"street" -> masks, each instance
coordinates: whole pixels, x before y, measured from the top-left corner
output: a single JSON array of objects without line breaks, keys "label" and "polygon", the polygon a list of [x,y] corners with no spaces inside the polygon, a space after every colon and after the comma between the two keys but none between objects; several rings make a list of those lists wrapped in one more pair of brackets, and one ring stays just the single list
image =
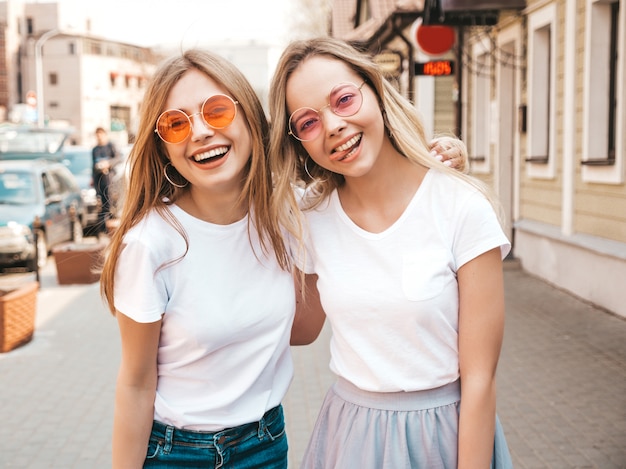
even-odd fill
[{"label": "street", "polygon": [[[498,370],[498,410],[509,444],[516,468],[573,468],[626,469],[626,320],[591,306],[524,273],[514,260],[505,265],[507,314],[504,344]],[[83,285],[57,285],[55,260],[51,257],[41,276],[35,337],[31,342],[0,357],[0,468],[110,468],[110,441],[115,380],[120,354],[116,322],[100,300],[98,283]],[[297,468],[323,397],[333,378],[329,371],[328,328],[314,345],[294,348],[295,377],[284,403],[290,447],[290,467]],[[19,281],[19,274],[0,278],[0,284]]]}]

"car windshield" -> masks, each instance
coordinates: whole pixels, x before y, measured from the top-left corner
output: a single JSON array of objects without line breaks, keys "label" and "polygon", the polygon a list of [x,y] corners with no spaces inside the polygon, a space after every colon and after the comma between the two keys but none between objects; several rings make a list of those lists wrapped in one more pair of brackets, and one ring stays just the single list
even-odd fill
[{"label": "car windshield", "polygon": [[34,204],[36,199],[33,177],[30,173],[18,172],[0,172],[0,204],[19,205]]},{"label": "car windshield", "polygon": [[66,150],[64,154],[65,162],[67,166],[73,174],[78,175],[91,175],[92,171],[92,157],[90,151],[68,151]]},{"label": "car windshield", "polygon": [[0,131],[0,154],[14,153],[25,154],[48,154],[53,155],[58,153],[61,149],[67,135],[64,132],[51,130],[50,131],[38,129],[7,129]]}]

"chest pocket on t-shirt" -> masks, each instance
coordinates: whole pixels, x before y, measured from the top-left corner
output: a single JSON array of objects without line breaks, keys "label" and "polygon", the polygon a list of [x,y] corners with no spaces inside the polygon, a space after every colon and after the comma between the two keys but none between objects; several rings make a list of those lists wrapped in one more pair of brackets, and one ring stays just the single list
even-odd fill
[{"label": "chest pocket on t-shirt", "polygon": [[444,287],[446,276],[449,272],[448,263],[448,257],[445,250],[426,250],[415,252],[403,253],[402,278],[402,289],[407,299],[411,301],[420,301],[432,298],[440,294]]}]

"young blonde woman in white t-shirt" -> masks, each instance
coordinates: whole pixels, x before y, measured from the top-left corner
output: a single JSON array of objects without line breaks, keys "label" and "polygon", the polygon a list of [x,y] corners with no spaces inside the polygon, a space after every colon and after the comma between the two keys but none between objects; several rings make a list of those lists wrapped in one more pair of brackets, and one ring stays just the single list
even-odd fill
[{"label": "young blonde woman in white t-shirt", "polygon": [[[306,236],[298,262],[306,289],[292,330],[292,344],[307,344],[316,338],[327,316],[332,328],[330,367],[338,379],[326,396],[304,458],[303,468],[401,469],[406,468],[509,468],[512,464],[503,433],[496,416],[496,369],[503,336],[504,310],[502,260],[511,249],[487,193],[477,181],[431,158],[423,126],[414,108],[384,78],[371,59],[340,40],[321,38],[291,43],[280,58],[270,92],[271,137],[270,156],[277,181],[273,209],[284,225]],[[295,184],[304,187],[285,207]]]}]

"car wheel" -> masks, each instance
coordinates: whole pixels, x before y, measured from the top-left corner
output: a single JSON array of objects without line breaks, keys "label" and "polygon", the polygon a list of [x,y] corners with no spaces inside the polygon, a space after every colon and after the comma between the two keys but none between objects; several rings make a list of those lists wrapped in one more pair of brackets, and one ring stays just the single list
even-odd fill
[{"label": "car wheel", "polygon": [[43,268],[46,264],[48,259],[49,252],[45,233],[38,229],[36,233],[37,237],[37,261],[39,269]]}]

